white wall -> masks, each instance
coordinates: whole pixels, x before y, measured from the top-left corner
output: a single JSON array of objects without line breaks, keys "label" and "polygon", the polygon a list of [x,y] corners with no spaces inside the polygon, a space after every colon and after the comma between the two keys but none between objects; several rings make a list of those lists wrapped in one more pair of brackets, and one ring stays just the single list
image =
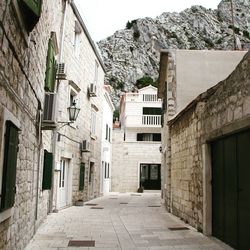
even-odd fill
[{"label": "white wall", "polygon": [[177,94],[176,92],[177,100],[177,113],[181,111],[190,102],[198,95],[216,84],[220,81],[225,79],[235,68],[243,57],[246,51],[207,51],[203,50],[199,51],[185,50],[176,50],[176,72]]}]

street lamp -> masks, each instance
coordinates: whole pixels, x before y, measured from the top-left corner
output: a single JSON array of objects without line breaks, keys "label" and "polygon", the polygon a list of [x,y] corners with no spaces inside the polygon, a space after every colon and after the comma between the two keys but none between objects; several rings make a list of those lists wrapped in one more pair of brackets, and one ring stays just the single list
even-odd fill
[{"label": "street lamp", "polygon": [[66,125],[70,125],[70,124],[75,122],[77,118],[80,111],[80,110],[81,109],[76,107],[76,103],[75,100],[74,100],[71,105],[71,106],[67,108],[68,112],[68,115],[69,121],[63,122],[65,121],[59,121],[58,123],[64,124],[62,126],[58,128],[58,130],[65,126]]},{"label": "street lamp", "polygon": [[70,124],[71,123],[75,121],[76,121],[77,118],[80,111],[80,110],[81,109],[76,107],[76,103],[75,100],[74,100],[71,106],[67,108],[69,117]]}]

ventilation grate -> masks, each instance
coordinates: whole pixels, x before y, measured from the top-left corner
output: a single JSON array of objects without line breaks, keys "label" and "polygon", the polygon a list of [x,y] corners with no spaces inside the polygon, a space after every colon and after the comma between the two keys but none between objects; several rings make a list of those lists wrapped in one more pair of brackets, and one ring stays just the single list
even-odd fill
[{"label": "ventilation grate", "polygon": [[150,205],[147,207],[161,207],[161,205]]},{"label": "ventilation grate", "polygon": [[103,207],[99,207],[96,206],[92,207],[89,209],[103,209]]},{"label": "ventilation grate", "polygon": [[99,204],[91,203],[87,203],[83,205],[87,206],[97,206]]},{"label": "ventilation grate", "polygon": [[129,204],[126,202],[122,202],[119,204]]},{"label": "ventilation grate", "polygon": [[95,241],[91,240],[70,240],[68,244],[68,246],[73,247],[95,247]]}]

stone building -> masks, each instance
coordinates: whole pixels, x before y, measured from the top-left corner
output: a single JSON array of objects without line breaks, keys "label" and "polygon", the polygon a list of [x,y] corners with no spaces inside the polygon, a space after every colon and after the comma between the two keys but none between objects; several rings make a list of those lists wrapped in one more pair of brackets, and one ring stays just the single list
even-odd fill
[{"label": "stone building", "polygon": [[102,153],[101,157],[102,165],[101,178],[100,176],[101,186],[101,193],[103,194],[107,194],[111,189],[111,181],[112,171],[111,173],[112,165],[112,131],[113,117],[113,113],[115,109],[111,99],[109,95],[113,90],[111,86],[109,85],[104,85],[103,104],[103,114],[102,132],[103,130],[102,139]]},{"label": "stone building", "polygon": [[[102,131],[104,83],[104,67],[96,47],[92,40],[74,3],[67,3],[64,13],[62,24],[61,50],[58,58],[59,68],[57,79],[57,83],[55,113],[55,124],[59,124],[53,131],[52,152],[54,156],[53,167],[55,170],[53,173],[53,203],[52,210],[57,210],[71,205],[80,200],[86,200],[96,197],[100,195],[101,159],[102,145]],[[75,103],[80,110],[77,120],[71,124],[67,124],[68,119],[67,109]]]},{"label": "stone building", "polygon": [[41,124],[41,116],[43,108],[45,82],[49,80],[46,77],[46,60],[48,52],[49,41],[59,38],[62,2],[60,1],[42,1],[36,1],[37,5],[32,5],[26,4],[26,1],[14,1],[1,1],[0,6],[0,107],[0,189],[1,196],[0,221],[0,249],[22,249],[29,241],[40,222],[47,214],[48,191],[42,191],[42,171],[41,160],[43,157],[43,142],[48,151],[50,148],[50,142],[42,141]]},{"label": "stone building", "polygon": [[[165,198],[167,209],[206,234],[215,236],[235,248],[240,249],[249,249],[250,243],[247,229],[250,219],[250,206],[248,200],[250,189],[248,178],[249,174],[249,154],[246,150],[249,148],[250,136],[249,130],[250,126],[250,56],[249,51],[233,72],[229,76],[194,99],[183,109],[179,112],[169,121],[165,120],[163,128],[168,141],[164,145],[165,149],[163,160],[166,167],[165,180]],[[169,91],[170,76],[166,83],[162,81],[159,89]],[[243,52],[229,52],[234,54]],[[170,69],[165,75],[171,72]]]},{"label": "stone building", "polygon": [[161,166],[160,162],[161,158],[159,148],[161,144],[161,102],[157,96],[157,89],[151,85],[141,89],[136,93],[126,93],[122,95],[120,105],[120,127],[113,130],[112,182],[111,187],[111,191],[128,192],[135,192],[140,187],[144,187],[144,189],[150,189],[161,190]]},{"label": "stone building", "polygon": [[[40,1],[10,0],[12,1],[1,1],[0,6],[0,149],[0,249],[23,249],[48,213],[71,205],[80,200],[86,200],[100,195],[101,191],[100,177],[101,173],[102,129],[104,91],[103,86],[105,73],[102,61],[73,1],[62,0],[50,1],[46,0]],[[68,116],[69,106],[71,111],[80,111],[75,123]]]}]

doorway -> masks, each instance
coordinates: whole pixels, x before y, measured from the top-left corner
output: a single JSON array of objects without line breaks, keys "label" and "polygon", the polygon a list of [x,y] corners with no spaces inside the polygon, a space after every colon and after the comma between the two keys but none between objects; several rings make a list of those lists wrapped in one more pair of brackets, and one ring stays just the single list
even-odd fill
[{"label": "doorway", "polygon": [[159,164],[152,164],[145,163],[141,164],[140,165],[140,187],[144,187],[145,190],[160,190],[161,188],[161,165]]},{"label": "doorway", "polygon": [[68,182],[69,164],[69,160],[65,159],[62,158],[60,161],[59,182],[58,180],[58,208],[62,208],[66,206],[67,206],[68,196]]},{"label": "doorway", "polygon": [[91,199],[94,195],[94,164],[95,166],[94,162],[90,162],[89,178],[89,196]]},{"label": "doorway", "polygon": [[250,130],[244,132],[238,133],[213,142],[211,146],[212,150],[212,234],[231,246],[236,249],[245,250],[250,249],[249,225],[250,223],[250,183],[249,179],[250,175]]}]

